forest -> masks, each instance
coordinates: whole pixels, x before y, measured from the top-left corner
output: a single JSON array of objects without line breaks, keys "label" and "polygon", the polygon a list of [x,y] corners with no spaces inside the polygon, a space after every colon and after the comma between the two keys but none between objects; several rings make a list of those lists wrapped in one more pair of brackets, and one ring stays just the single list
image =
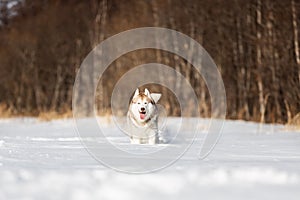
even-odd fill
[{"label": "forest", "polygon": [[[300,15],[300,0],[154,0],[45,0],[41,1],[33,0],[0,0],[0,115],[20,116],[27,115],[38,116],[42,113],[55,112],[62,115],[72,110],[72,98],[73,86],[77,72],[83,60],[92,49],[104,40],[123,31],[141,27],[162,27],[176,30],[189,36],[201,44],[212,57],[222,75],[226,91],[227,105],[227,118],[248,120],[272,123],[287,123],[300,112],[300,51],[299,47]],[[110,113],[110,98],[114,85],[124,73],[135,66],[145,63],[153,62],[162,63],[172,67],[184,75],[193,87],[200,101],[199,108],[201,116],[210,118],[210,95],[200,74],[193,71],[187,61],[173,54],[159,50],[151,49],[145,49],[131,52],[115,60],[98,83],[102,93],[96,100],[102,109],[99,114]],[[169,97],[162,100],[162,104],[168,109],[168,116],[180,116],[176,100],[167,90],[162,90],[163,96]],[[156,86],[151,86],[154,91]]]}]

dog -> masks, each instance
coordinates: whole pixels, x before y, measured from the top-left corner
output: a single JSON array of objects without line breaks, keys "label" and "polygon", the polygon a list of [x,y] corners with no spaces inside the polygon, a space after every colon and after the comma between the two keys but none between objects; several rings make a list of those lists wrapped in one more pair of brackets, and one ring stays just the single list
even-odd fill
[{"label": "dog", "polygon": [[158,114],[159,116],[158,110],[157,103],[161,97],[161,93],[150,93],[147,88],[141,93],[137,87],[130,103],[127,115],[127,122],[129,130],[128,130],[130,138],[131,144],[159,144],[158,127]]}]

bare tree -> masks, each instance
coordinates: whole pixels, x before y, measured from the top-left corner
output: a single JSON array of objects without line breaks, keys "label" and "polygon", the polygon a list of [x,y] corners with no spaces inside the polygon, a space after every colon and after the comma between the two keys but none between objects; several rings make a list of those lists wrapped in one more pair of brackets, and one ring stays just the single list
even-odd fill
[{"label": "bare tree", "polygon": [[297,13],[296,9],[295,2],[294,0],[291,0],[291,5],[292,21],[293,29],[294,41],[293,39],[294,44],[294,48],[295,58],[298,68],[298,74],[299,86],[300,84],[300,56],[299,47],[298,30]]},{"label": "bare tree", "polygon": [[[53,110],[60,112],[71,107],[73,83],[79,67],[85,56],[97,45],[107,37],[128,29],[146,26],[156,26],[170,28],[186,34],[201,43],[215,61],[222,75],[227,94],[228,104],[228,118],[252,120],[264,122],[285,122],[300,111],[300,87],[299,2],[295,0],[285,1],[258,0],[252,1],[237,0],[197,1],[190,0],[166,1],[162,0],[146,1],[122,1],[112,0],[68,1],[61,0],[51,1],[43,1],[25,0],[13,8],[13,12],[18,15],[11,15],[6,0],[0,2],[0,104],[10,109],[13,113],[30,114],[36,115],[40,112]],[[210,117],[210,97],[206,84],[202,79],[200,73],[196,72],[190,64],[179,56],[166,52],[147,49],[126,54],[112,63],[98,85],[98,105],[105,112],[110,109],[110,95],[118,79],[129,69],[136,65],[151,62],[156,62],[169,65],[182,74],[193,86],[200,101],[199,108],[202,116]],[[100,61],[94,59],[89,63],[92,67],[86,72],[87,76],[79,77],[83,87],[80,96],[73,100],[80,102],[86,112],[91,113],[94,107],[90,101],[86,102],[86,97],[91,98],[97,79],[95,71]],[[165,104],[171,116],[180,114],[178,102],[168,89],[162,88]],[[175,76],[167,77],[163,73],[154,72],[162,80],[168,79],[179,93],[192,109],[193,105],[188,103],[190,96],[182,91],[182,84]],[[163,38],[156,37],[157,46],[161,46],[162,39],[173,45],[174,49],[181,48],[173,36]],[[196,49],[192,44],[185,44],[187,55],[193,58]],[[159,87],[154,85],[154,90]],[[96,56],[102,52],[96,52]]]},{"label": "bare tree", "polygon": [[260,122],[265,122],[266,100],[265,102],[264,92],[264,88],[262,74],[262,49],[261,45],[262,41],[262,34],[261,30],[263,26],[262,23],[262,4],[261,0],[257,0],[256,11],[256,21],[257,25],[256,32],[257,41],[256,50],[257,71],[257,82],[259,99],[260,115]]}]

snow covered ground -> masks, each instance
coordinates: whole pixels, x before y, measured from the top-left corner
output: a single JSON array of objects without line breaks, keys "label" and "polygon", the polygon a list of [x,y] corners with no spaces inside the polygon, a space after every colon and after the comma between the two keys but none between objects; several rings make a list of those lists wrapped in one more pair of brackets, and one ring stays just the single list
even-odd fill
[{"label": "snow covered ground", "polygon": [[[0,200],[27,200],[36,199],[47,200],[86,199],[121,200],[146,199],[240,199],[286,199],[293,200],[300,199],[300,132],[287,131],[282,125],[260,125],[255,123],[240,121],[226,121],[221,138],[212,153],[202,161],[197,158],[200,147],[197,141],[179,160],[172,165],[160,171],[146,174],[136,175],[117,172],[102,165],[91,156],[82,145],[74,127],[74,120],[58,120],[47,122],[41,122],[33,118],[20,118],[16,119],[0,119]],[[115,135],[112,128],[110,139],[116,142],[122,143],[122,148],[133,149],[126,136]],[[112,160],[125,160],[115,155],[109,155]],[[105,127],[110,131],[110,124]],[[148,147],[140,146],[141,150]],[[105,147],[101,151],[106,152]],[[139,146],[134,147],[138,150]]]}]

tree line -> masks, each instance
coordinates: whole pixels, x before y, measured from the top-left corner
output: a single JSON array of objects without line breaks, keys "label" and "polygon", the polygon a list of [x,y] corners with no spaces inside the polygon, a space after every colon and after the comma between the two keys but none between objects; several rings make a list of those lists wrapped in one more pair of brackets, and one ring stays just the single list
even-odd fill
[{"label": "tree line", "polygon": [[[105,39],[120,32],[134,28],[152,26],[163,27],[173,29],[183,33],[198,41],[208,52],[214,60],[221,72],[226,90],[227,100],[227,118],[282,123],[287,122],[300,111],[300,52],[299,48],[300,0],[289,0],[285,1],[277,0],[204,0],[200,1],[186,0],[154,0],[150,1],[120,0],[90,0],[86,1],[72,0],[47,0],[43,1],[25,0],[16,2],[10,7],[11,1],[0,1],[0,104],[14,115],[21,114],[37,115],[42,112],[53,111],[61,113],[71,109],[72,101],[72,92],[74,80],[81,63],[87,54],[98,44]],[[110,97],[114,86],[120,77],[130,69],[140,64],[151,62],[162,63],[172,67],[183,74],[195,89],[200,102],[199,109],[202,117],[210,117],[210,96],[205,84],[201,77],[186,60],[167,52],[151,49],[131,52],[119,58],[112,63],[99,83],[89,83],[98,85],[98,90],[97,102],[100,112],[109,112],[111,104]],[[150,85],[154,91],[160,89],[166,98],[162,99],[162,104],[168,109],[168,115],[180,115],[177,101],[168,89]],[[83,81],[89,82],[89,77],[83,77]],[[93,104],[86,106],[92,108]]]}]

